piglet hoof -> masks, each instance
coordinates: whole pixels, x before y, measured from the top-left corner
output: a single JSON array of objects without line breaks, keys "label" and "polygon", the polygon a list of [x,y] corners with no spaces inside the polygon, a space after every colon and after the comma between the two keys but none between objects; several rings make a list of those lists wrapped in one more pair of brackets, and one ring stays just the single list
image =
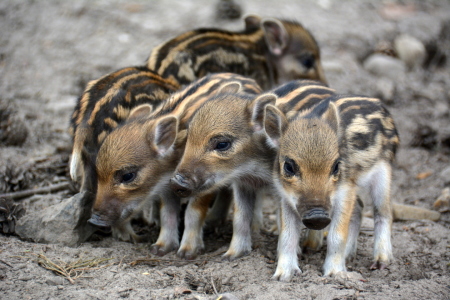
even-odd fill
[{"label": "piglet hoof", "polygon": [[180,248],[177,253],[177,256],[182,259],[191,260],[192,260],[196,259],[199,254],[203,254],[204,253],[204,249],[192,250],[184,249]]},{"label": "piglet hoof", "polygon": [[172,251],[175,250],[176,247],[164,247],[163,245],[153,244],[150,248],[150,253],[154,255],[161,256],[163,256]]},{"label": "piglet hoof", "polygon": [[296,276],[298,276],[303,272],[300,270],[301,269],[297,267],[291,270],[281,270],[281,271],[277,269],[276,273],[272,276],[272,280],[284,282],[290,282],[293,277]]},{"label": "piglet hoof", "polygon": [[387,264],[379,261],[377,261],[373,263],[370,267],[371,270],[377,270],[375,269],[383,270],[387,268],[388,266]]},{"label": "piglet hoof", "polygon": [[229,250],[222,256],[222,260],[227,261],[232,261],[239,258],[247,255],[250,254],[251,250],[246,250],[238,252],[234,252],[234,251]]}]

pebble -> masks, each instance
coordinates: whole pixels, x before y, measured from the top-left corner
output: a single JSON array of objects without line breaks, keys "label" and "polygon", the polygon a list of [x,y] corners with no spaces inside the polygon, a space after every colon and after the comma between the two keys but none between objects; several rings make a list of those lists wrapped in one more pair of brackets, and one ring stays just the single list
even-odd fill
[{"label": "pebble", "polygon": [[414,37],[406,34],[402,34],[397,37],[394,41],[394,46],[397,53],[400,59],[406,64],[408,68],[412,69],[417,68],[422,66],[426,57],[426,50],[424,45],[421,41]]},{"label": "pebble", "polygon": [[49,277],[45,282],[49,285],[60,286],[64,284],[64,278],[58,277]]},{"label": "pebble", "polygon": [[392,80],[398,80],[404,78],[406,70],[406,67],[404,62],[398,59],[388,56],[381,54],[375,53],[368,57],[364,62],[363,66],[365,70],[377,76],[386,77]]},{"label": "pebble", "polygon": [[446,167],[442,172],[441,170],[440,176],[444,181],[446,185],[450,184],[450,166]]},{"label": "pebble", "polygon": [[389,104],[394,102],[394,97],[396,88],[395,85],[394,81],[388,78],[382,77],[377,80],[376,85],[376,95],[384,102]]},{"label": "pebble", "polygon": [[222,280],[222,285],[227,285],[231,282],[232,276],[229,276],[225,278]]}]

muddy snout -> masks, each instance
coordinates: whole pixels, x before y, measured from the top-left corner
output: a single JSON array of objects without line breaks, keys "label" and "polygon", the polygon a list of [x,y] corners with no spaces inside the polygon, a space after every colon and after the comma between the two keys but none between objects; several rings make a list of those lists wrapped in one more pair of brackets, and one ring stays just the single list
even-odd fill
[{"label": "muddy snout", "polygon": [[100,216],[99,215],[94,213],[95,214],[92,214],[90,219],[87,221],[88,223],[97,227],[102,231],[106,233],[112,232],[111,231],[111,225],[106,222],[107,221],[102,220]]},{"label": "muddy snout", "polygon": [[305,226],[310,229],[316,230],[320,230],[326,228],[324,227],[328,226],[331,221],[331,219],[328,214],[324,209],[320,208],[313,208],[305,213],[303,216],[302,221]]},{"label": "muddy snout", "polygon": [[191,195],[193,190],[192,183],[183,176],[181,174],[177,174],[171,178],[170,183],[172,189],[175,194],[180,197],[187,197]]}]

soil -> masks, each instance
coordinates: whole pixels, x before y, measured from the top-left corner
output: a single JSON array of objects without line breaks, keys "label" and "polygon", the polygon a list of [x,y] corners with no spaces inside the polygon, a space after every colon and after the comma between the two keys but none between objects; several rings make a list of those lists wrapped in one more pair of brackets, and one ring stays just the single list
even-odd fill
[{"label": "soil", "polygon": [[[232,262],[223,262],[220,256],[228,247],[232,233],[230,220],[219,230],[205,229],[206,253],[194,261],[179,260],[173,253],[161,258],[150,256],[148,243],[134,244],[116,241],[109,236],[97,234],[90,240],[74,248],[25,242],[13,235],[0,235],[0,299],[216,299],[219,293],[229,293],[240,299],[450,299],[450,212],[444,208],[439,221],[398,221],[393,224],[393,244],[395,260],[386,270],[369,270],[373,245],[373,220],[365,217],[359,241],[357,259],[348,263],[350,279],[322,277],[321,269],[326,253],[326,244],[317,252],[304,254],[300,260],[301,274],[287,284],[270,280],[276,268],[276,235],[265,231],[254,241],[254,250],[247,256]],[[216,1],[88,1],[2,0],[0,4],[0,98],[2,122],[8,117],[9,123],[0,123],[0,134],[10,136],[0,139],[0,193],[12,192],[69,181],[67,164],[71,150],[71,139],[67,131],[70,117],[76,101],[88,81],[120,68],[144,63],[151,49],[160,43],[187,30],[199,27],[218,27],[236,30],[243,28],[242,20],[219,20],[216,16]],[[238,1],[244,14],[252,13],[298,20],[314,34],[322,49],[322,60],[330,86],[341,92],[383,97],[397,124],[401,140],[393,175],[392,194],[393,201],[431,209],[442,190],[450,185],[450,91],[449,53],[450,47],[450,3],[446,1],[347,1],[321,0],[315,1]],[[426,47],[429,60],[393,78],[372,75],[364,69],[363,64],[367,57],[392,41],[404,32],[420,40]],[[110,258],[96,267],[92,265],[75,274],[70,281],[39,265],[39,254],[59,264],[98,258]],[[30,212],[41,210],[74,194],[77,189],[66,189],[52,194],[36,195],[18,201]],[[275,224],[275,204],[267,201],[264,208],[266,230]],[[157,228],[144,229],[155,239]]]}]

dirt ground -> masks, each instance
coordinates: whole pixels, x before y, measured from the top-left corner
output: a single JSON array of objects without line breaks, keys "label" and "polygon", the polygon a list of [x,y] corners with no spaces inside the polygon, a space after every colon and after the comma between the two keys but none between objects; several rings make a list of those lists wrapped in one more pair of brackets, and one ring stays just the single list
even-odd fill
[{"label": "dirt ground", "polygon": [[[239,299],[450,299],[450,213],[444,209],[440,221],[411,221],[395,222],[393,226],[393,244],[395,260],[388,269],[369,271],[373,242],[373,220],[365,217],[359,241],[357,259],[347,264],[352,278],[348,280],[321,277],[321,269],[326,253],[326,244],[319,252],[304,254],[299,263],[303,273],[288,284],[270,280],[276,266],[276,234],[265,233],[256,241],[252,254],[232,262],[222,262],[220,256],[227,248],[231,238],[231,221],[217,232],[205,230],[206,253],[193,262],[179,260],[173,253],[161,258],[151,257],[148,244],[134,244],[115,241],[111,237],[99,235],[75,248],[24,242],[14,236],[0,235],[0,299],[216,299],[216,293],[231,293]],[[27,136],[23,144],[20,140],[0,145],[0,194],[61,183],[69,181],[67,165],[71,148],[71,140],[67,132],[70,114],[87,81],[126,66],[143,64],[153,46],[185,31],[197,27],[218,27],[236,30],[244,27],[242,20],[219,21],[215,16],[217,1],[105,1],[86,1],[2,0],[0,4],[0,105],[9,109],[9,116],[19,124],[17,136]],[[450,186],[450,81],[449,62],[444,63],[443,56],[450,53],[450,1],[364,1],[348,0],[286,1],[240,1],[244,14],[253,13],[261,15],[295,19],[311,30],[321,47],[324,67],[330,86],[343,93],[355,93],[373,96],[383,95],[399,129],[401,144],[394,169],[392,191],[393,201],[430,208],[445,187]],[[363,68],[363,62],[385,42],[389,43],[402,33],[412,35],[426,45],[430,59],[427,63],[390,78],[373,75]],[[71,282],[38,264],[40,254],[59,264],[97,258],[110,258],[97,267],[88,267]],[[52,194],[37,195],[20,200],[29,212],[38,211],[74,194],[74,190],[66,189]],[[266,230],[275,223],[275,203],[265,204]],[[157,235],[157,229],[151,228],[147,230],[154,239]]]}]

